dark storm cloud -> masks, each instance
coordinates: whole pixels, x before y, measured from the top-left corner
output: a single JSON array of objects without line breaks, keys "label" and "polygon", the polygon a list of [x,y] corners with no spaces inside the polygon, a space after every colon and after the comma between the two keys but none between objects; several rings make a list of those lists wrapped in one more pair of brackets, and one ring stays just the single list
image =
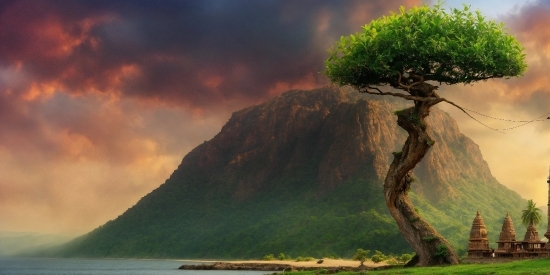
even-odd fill
[{"label": "dark storm cloud", "polygon": [[327,49],[336,38],[359,30],[360,25],[398,8],[402,1],[259,1],[229,1],[210,0],[206,1],[13,1],[0,7],[0,39],[4,42],[0,54],[0,66],[8,67],[18,63],[30,82],[11,88],[22,93],[29,89],[31,81],[55,82],[56,88],[68,93],[105,92],[119,92],[125,95],[201,108],[232,100],[245,98],[251,102],[266,99],[278,83],[294,84],[308,82],[311,86],[325,84],[326,80],[321,74]]}]

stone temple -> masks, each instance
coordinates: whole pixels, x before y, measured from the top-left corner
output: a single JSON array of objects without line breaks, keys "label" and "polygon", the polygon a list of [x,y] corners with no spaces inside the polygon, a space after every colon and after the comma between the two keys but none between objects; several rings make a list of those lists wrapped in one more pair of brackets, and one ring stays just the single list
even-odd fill
[{"label": "stone temple", "polygon": [[[504,258],[513,259],[550,257],[550,242],[541,241],[539,234],[534,223],[531,221],[522,240],[517,239],[512,219],[508,212],[504,219],[501,232],[498,240],[496,249],[490,248],[484,221],[480,214],[478,210],[476,216],[473,221],[468,246],[468,259],[495,258]],[[544,236],[550,240],[550,175],[547,181],[549,185],[548,202],[548,227]]]}]

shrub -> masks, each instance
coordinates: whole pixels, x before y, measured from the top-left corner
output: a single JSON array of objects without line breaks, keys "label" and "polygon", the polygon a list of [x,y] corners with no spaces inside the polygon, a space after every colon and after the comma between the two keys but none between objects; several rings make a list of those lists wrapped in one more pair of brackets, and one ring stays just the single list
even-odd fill
[{"label": "shrub", "polygon": [[296,258],[295,261],[298,262],[305,261],[309,261],[316,260],[312,257],[304,257],[300,256]]},{"label": "shrub", "polygon": [[353,257],[353,260],[360,261],[360,266],[363,266],[365,261],[368,259],[368,255],[370,252],[370,250],[364,250],[360,248],[359,247]]},{"label": "shrub", "polygon": [[401,256],[397,258],[399,262],[403,263],[404,264],[408,262],[412,259],[413,255],[411,254],[402,254]]},{"label": "shrub", "polygon": [[375,250],[375,252],[371,259],[374,263],[378,263],[383,261],[387,258],[381,251]]}]

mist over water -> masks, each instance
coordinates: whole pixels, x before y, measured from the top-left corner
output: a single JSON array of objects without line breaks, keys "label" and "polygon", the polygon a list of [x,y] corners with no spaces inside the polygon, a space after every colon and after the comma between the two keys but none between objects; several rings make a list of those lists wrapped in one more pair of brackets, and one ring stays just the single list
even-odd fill
[{"label": "mist over water", "polygon": [[0,275],[108,275],[170,275],[174,274],[183,275],[260,275],[270,272],[262,271],[236,271],[202,270],[198,271],[190,270],[178,270],[177,268],[184,264],[200,264],[203,262],[184,262],[173,260],[146,260],[124,259],[56,259],[34,258],[0,258]]}]

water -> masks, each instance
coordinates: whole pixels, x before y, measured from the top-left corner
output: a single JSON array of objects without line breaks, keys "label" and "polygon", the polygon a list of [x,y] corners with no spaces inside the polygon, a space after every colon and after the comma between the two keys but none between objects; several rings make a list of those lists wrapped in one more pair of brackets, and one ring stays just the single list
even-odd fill
[{"label": "water", "polygon": [[202,262],[185,262],[170,260],[141,260],[119,259],[47,259],[39,258],[35,259],[23,258],[0,258],[0,275],[175,275],[260,275],[270,273],[265,271],[229,271],[207,270],[178,270],[177,268],[184,264],[202,264]]}]

